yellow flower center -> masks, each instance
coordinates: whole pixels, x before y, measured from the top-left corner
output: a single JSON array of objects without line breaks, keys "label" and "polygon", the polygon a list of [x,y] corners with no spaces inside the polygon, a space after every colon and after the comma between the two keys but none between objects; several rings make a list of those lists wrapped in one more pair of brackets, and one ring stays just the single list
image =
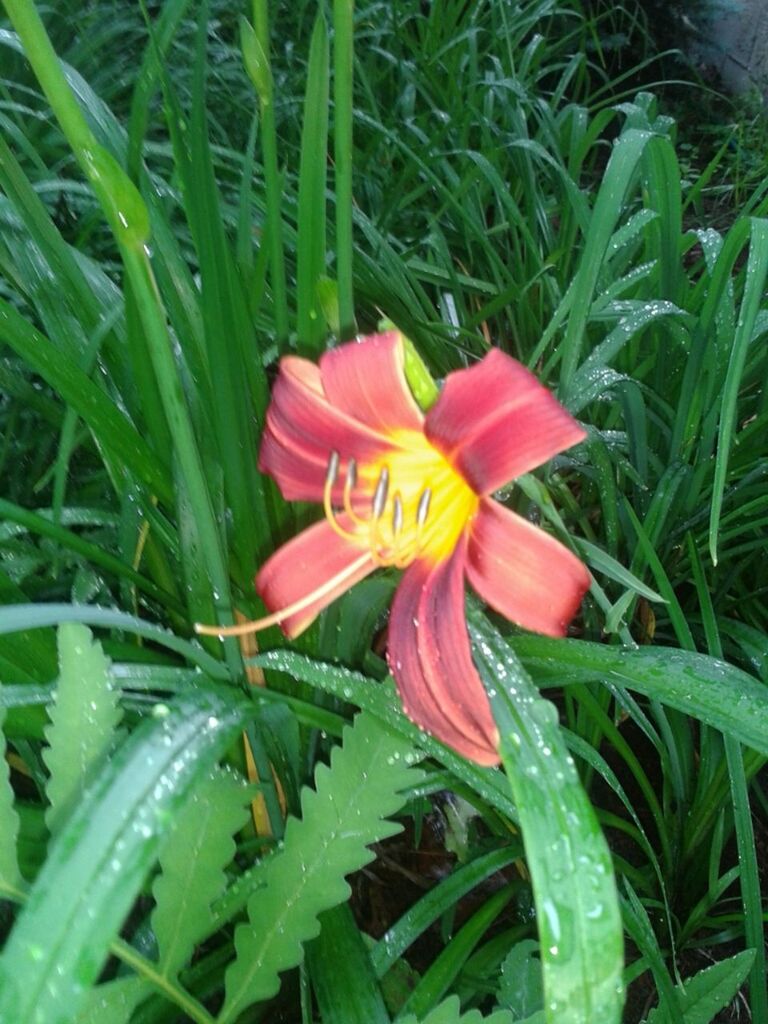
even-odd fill
[{"label": "yellow flower center", "polygon": [[343,513],[333,507],[332,492],[339,479],[340,454],[334,452],[330,459],[324,494],[324,507],[327,519],[335,531],[370,553],[377,564],[403,568],[417,558],[425,558],[436,564],[450,555],[478,505],[479,497],[439,451],[433,447],[421,432],[402,430],[391,434],[392,447],[384,457],[374,463],[359,467],[351,460],[347,461],[343,487]]}]

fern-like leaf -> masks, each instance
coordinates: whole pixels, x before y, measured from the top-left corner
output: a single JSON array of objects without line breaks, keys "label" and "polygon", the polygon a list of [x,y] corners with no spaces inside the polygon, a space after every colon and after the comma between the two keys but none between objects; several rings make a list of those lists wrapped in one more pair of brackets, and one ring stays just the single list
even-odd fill
[{"label": "fern-like leaf", "polygon": [[17,850],[17,843],[19,828],[19,819],[14,806],[14,794],[10,782],[9,766],[5,756],[6,744],[3,726],[6,710],[0,706],[0,885],[16,888],[20,880]]},{"label": "fern-like leaf", "polygon": [[50,711],[51,723],[46,727],[45,735],[49,745],[43,752],[43,758],[50,772],[47,793],[50,805],[46,813],[46,821],[52,832],[56,832],[83,790],[92,768],[112,746],[115,729],[122,715],[116,690],[111,687],[109,661],[87,627],[79,623],[63,623],[58,629],[59,677],[54,703]]},{"label": "fern-like leaf", "polygon": [[136,1007],[152,993],[152,987],[142,978],[130,976],[101,984],[91,989],[85,998],[85,1005],[76,1018],[74,1024],[128,1024]]},{"label": "fern-like leaf", "polygon": [[[449,997],[437,1006],[424,1018],[420,1022],[413,1014],[397,1019],[397,1024],[514,1024],[516,1018],[507,1010],[494,1011],[490,1016],[484,1017],[479,1010],[473,1009],[462,1015],[458,996]],[[529,1024],[527,1020],[519,1024]],[[533,1019],[529,1023],[534,1024]]]},{"label": "fern-like leaf", "polygon": [[156,905],[152,915],[152,925],[159,947],[160,970],[165,977],[173,977],[189,959],[198,940],[212,930],[213,920],[211,905],[223,893],[226,883],[225,869],[235,854],[233,835],[247,822],[249,790],[233,772],[215,767],[195,789],[176,819],[159,857],[161,872],[152,887]]},{"label": "fern-like leaf", "polygon": [[228,1024],[249,1004],[269,998],[279,990],[279,973],[302,962],[303,943],[319,933],[318,914],[348,899],[350,889],[344,877],[374,859],[367,846],[399,831],[401,826],[386,819],[403,806],[402,789],[417,782],[422,773],[408,766],[414,752],[410,743],[392,732],[364,711],[344,733],[343,746],[333,749],[330,768],[320,764],[315,775],[316,790],[302,792],[302,818],[288,820],[282,849],[264,866],[265,887],[252,896],[248,904],[248,923],[238,926],[235,936],[237,957],[226,973],[226,1002],[218,1024]]}]

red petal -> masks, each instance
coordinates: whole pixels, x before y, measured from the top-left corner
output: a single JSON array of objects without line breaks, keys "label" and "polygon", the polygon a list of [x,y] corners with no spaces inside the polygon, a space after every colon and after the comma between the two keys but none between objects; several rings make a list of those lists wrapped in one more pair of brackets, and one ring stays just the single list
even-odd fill
[{"label": "red petal", "polygon": [[361,464],[375,461],[393,446],[388,439],[332,405],[324,393],[319,369],[309,361],[296,357],[285,357],[280,364],[280,371],[273,390],[259,457],[259,468],[273,476],[288,500],[321,501],[327,466],[332,450],[341,455],[340,479],[346,472],[346,460],[353,457]]},{"label": "red petal", "polygon": [[401,429],[421,431],[423,427],[423,416],[408,386],[404,372],[404,351],[401,335],[396,330],[370,336],[340,346],[325,353],[320,360],[320,371],[325,392],[333,405],[369,427],[386,432]]},{"label": "red petal", "polygon": [[578,558],[554,538],[491,499],[484,499],[471,525],[466,570],[470,584],[488,604],[507,618],[530,630],[553,636],[563,636],[590,584],[590,575]]},{"label": "red petal", "polygon": [[447,456],[477,493],[487,494],[543,463],[559,452],[584,439],[586,432],[528,369],[495,348],[471,368],[449,374],[439,398],[427,415],[425,431],[430,441]]},{"label": "red petal", "polygon": [[405,573],[393,601],[389,629],[388,660],[406,712],[411,719],[464,757],[484,765],[496,764],[499,760],[497,749],[498,734],[483,685],[472,661],[465,619],[463,571],[465,552],[461,544],[449,559],[435,566],[423,561],[413,563]]},{"label": "red petal", "polygon": [[281,626],[286,635],[293,638],[303,632],[323,609],[357,582],[372,572],[375,567],[369,553],[342,538],[323,520],[299,534],[276,551],[261,568],[256,578],[256,589],[270,612],[274,613],[308,597],[314,592],[340,574],[345,573],[344,577],[325,593],[302,610],[282,621]]}]

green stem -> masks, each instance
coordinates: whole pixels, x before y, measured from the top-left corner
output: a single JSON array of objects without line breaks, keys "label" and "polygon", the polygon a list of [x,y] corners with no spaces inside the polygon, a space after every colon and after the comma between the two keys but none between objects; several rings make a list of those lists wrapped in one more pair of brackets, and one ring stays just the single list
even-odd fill
[{"label": "green stem", "polygon": [[352,209],[353,117],[353,29],[354,0],[334,0],[333,14],[334,32],[334,135],[337,277],[340,328],[341,338],[351,337],[356,331],[354,309],[353,280],[353,224]]},{"label": "green stem", "polygon": [[[182,987],[165,976],[157,969],[157,965],[143,957],[136,949],[121,939],[115,939],[109,946],[109,952],[123,963],[133,968],[135,972],[156,990],[180,1008],[196,1024],[214,1024],[214,1018]],[[0,881],[0,897],[22,905],[27,901],[28,893],[8,883]]]},{"label": "green stem", "polygon": [[[282,188],[278,165],[278,153],[271,73],[267,65],[264,76],[264,87],[259,90],[263,166],[270,252],[270,262],[276,336],[279,343],[287,341],[289,332],[287,292],[283,243],[282,202]],[[253,0],[254,30],[265,59],[269,63],[269,29],[267,0]]]},{"label": "green stem", "polygon": [[196,1000],[181,986],[160,972],[155,964],[141,955],[136,949],[119,938],[110,943],[110,952],[123,963],[133,968],[137,975],[141,977],[160,993],[172,1002],[196,1024],[215,1024],[215,1020],[200,1003]]}]

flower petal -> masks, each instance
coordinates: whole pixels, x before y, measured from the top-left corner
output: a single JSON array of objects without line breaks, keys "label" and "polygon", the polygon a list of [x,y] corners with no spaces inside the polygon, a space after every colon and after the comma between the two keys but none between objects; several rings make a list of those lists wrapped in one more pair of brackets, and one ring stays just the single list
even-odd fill
[{"label": "flower petal", "polygon": [[423,416],[408,386],[404,372],[404,351],[402,337],[398,331],[389,331],[344,344],[325,353],[320,360],[320,371],[325,392],[332,404],[360,422],[376,430],[387,432],[404,429],[421,431],[423,427]]},{"label": "flower petal", "polygon": [[341,456],[340,479],[345,475],[347,460],[353,457],[360,464],[373,463],[392,447],[387,438],[331,404],[324,391],[319,369],[307,360],[292,356],[281,359],[279,374],[273,390],[259,457],[259,469],[273,476],[287,500],[321,501],[326,472],[331,452],[336,451]]},{"label": "flower petal", "polygon": [[590,584],[590,575],[579,559],[559,542],[545,532],[491,499],[484,499],[471,525],[466,566],[467,577],[471,585],[490,606],[510,620],[528,629],[553,636],[563,636]]},{"label": "flower petal", "polygon": [[261,568],[256,578],[256,588],[270,613],[277,612],[313,595],[317,591],[320,596],[308,603],[306,607],[283,620],[280,625],[287,636],[294,638],[306,629],[324,608],[375,568],[369,552],[341,538],[324,520],[305,530],[277,550]]},{"label": "flower petal", "polygon": [[480,764],[491,765],[499,762],[497,750],[498,734],[483,685],[472,661],[464,611],[463,570],[465,551],[462,543],[449,559],[434,566],[425,560],[414,562],[405,573],[394,598],[389,625],[388,660],[406,712],[411,719],[461,755]]},{"label": "flower petal", "polygon": [[426,417],[425,432],[431,443],[447,457],[477,493],[488,494],[546,461],[554,455],[584,439],[587,434],[548,389],[524,366],[498,349],[494,349],[471,368],[449,374],[438,399]]}]

